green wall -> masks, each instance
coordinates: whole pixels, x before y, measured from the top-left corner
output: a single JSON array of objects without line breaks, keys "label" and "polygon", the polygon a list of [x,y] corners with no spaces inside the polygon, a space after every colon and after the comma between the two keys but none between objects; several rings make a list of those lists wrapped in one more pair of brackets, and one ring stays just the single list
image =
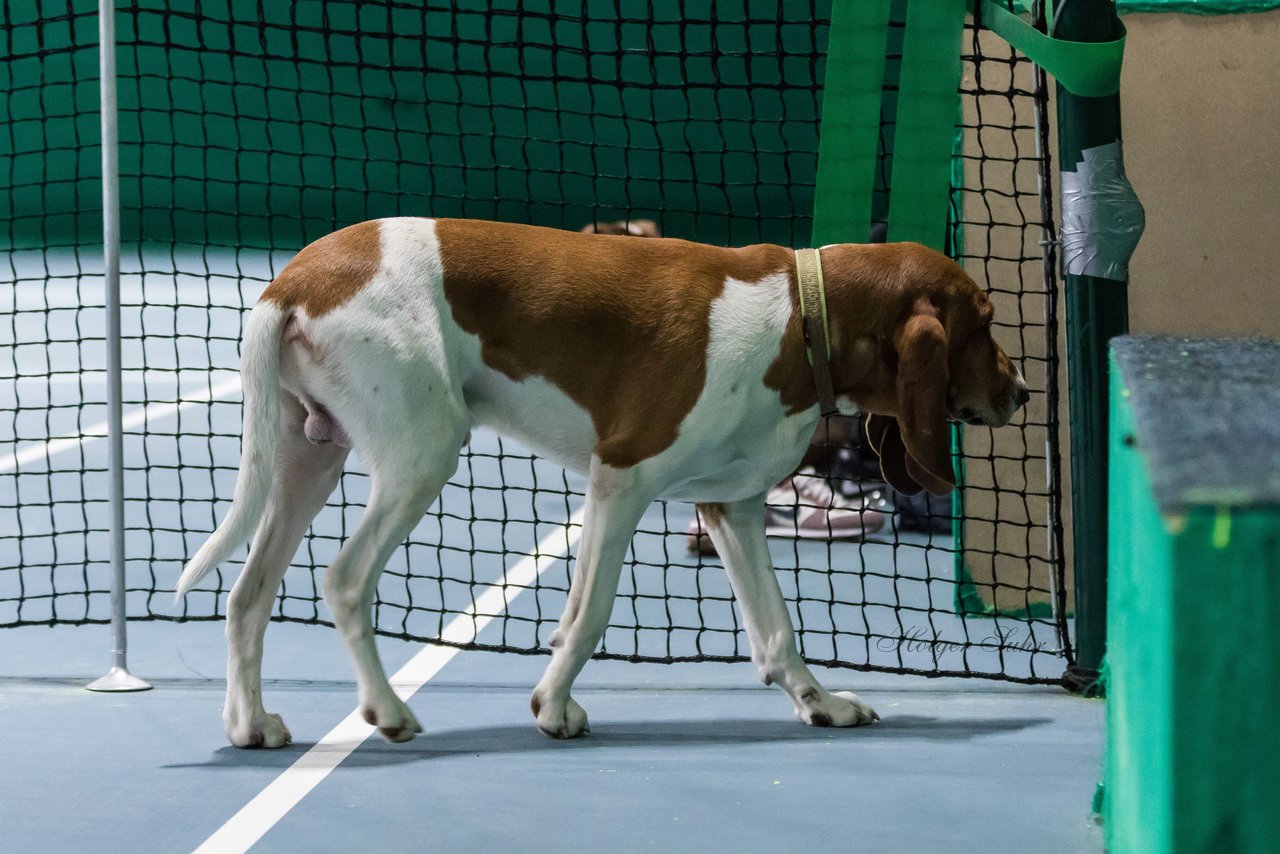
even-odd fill
[{"label": "green wall", "polygon": [[[355,3],[144,0],[117,15],[123,227],[124,239],[293,247],[348,221],[399,214],[485,217],[576,227],[597,218],[661,214],[668,233],[716,242],[746,243],[764,239],[799,245],[807,241],[816,163],[818,92],[830,2],[786,4],[781,19],[777,2],[587,2],[587,19],[569,2]],[[89,0],[62,1],[12,0],[0,58],[0,106],[8,125],[0,137],[0,239],[37,244],[95,238],[99,213],[96,18]]]},{"label": "green wall", "polygon": [[11,0],[3,5],[4,20],[0,26],[0,243],[47,245],[73,245],[80,240],[101,241],[101,207],[97,29],[98,23],[93,2],[27,2]]}]

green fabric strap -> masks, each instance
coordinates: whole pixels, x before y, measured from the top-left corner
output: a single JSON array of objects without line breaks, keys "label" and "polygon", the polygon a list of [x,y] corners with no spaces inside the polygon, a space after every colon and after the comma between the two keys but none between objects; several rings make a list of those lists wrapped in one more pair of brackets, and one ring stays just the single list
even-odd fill
[{"label": "green fabric strap", "polygon": [[[942,250],[945,244],[954,130],[959,111],[960,49],[965,12],[977,10],[983,24],[1046,70],[1068,91],[1089,98],[1117,93],[1125,37],[1104,44],[1063,41],[1039,32],[1007,7],[1007,0],[912,0],[908,3],[890,187],[890,240],[913,240]],[[870,233],[890,0],[834,0],[826,65],[811,245],[868,240]]]},{"label": "green fabric strap", "polygon": [[1120,75],[1125,38],[1122,25],[1119,39],[1108,42],[1076,42],[1057,39],[1041,33],[1001,3],[993,0],[970,0],[971,4],[980,3],[981,23],[1041,67],[1069,92],[1084,97],[1100,97],[1114,94],[1119,91]]},{"label": "green fabric strap", "polygon": [[814,201],[814,216],[811,246],[843,242],[864,242],[869,239],[890,4],[889,0],[834,0],[823,90],[821,129]]},{"label": "green fabric strap", "polygon": [[911,0],[907,8],[890,188],[889,215],[889,240],[894,241],[914,241],[941,250],[945,244],[954,135],[959,109],[959,86],[961,75],[961,37],[967,8],[965,0]]},{"label": "green fabric strap", "polygon": [[1210,15],[1247,13],[1268,11],[1280,8],[1280,0],[1117,0],[1117,9],[1120,14],[1143,12],[1168,12]]}]

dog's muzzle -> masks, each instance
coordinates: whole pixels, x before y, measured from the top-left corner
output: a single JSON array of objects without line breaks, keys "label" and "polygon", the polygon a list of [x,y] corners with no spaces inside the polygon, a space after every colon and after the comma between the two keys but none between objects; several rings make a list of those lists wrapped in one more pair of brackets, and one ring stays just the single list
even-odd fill
[{"label": "dog's muzzle", "polygon": [[1020,376],[1014,387],[1014,399],[1015,409],[1024,407],[1030,401],[1030,391],[1025,381]]}]

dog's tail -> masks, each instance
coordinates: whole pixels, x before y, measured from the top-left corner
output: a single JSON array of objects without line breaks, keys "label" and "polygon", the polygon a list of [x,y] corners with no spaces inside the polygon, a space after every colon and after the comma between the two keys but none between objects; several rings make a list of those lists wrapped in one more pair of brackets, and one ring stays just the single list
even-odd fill
[{"label": "dog's tail", "polygon": [[177,584],[177,599],[181,598],[208,573],[222,563],[253,535],[264,511],[272,483],[279,423],[279,358],[282,330],[290,312],[270,302],[259,302],[249,315],[243,336],[241,374],[244,405],[241,461],[232,503],[224,519],[186,566]]}]

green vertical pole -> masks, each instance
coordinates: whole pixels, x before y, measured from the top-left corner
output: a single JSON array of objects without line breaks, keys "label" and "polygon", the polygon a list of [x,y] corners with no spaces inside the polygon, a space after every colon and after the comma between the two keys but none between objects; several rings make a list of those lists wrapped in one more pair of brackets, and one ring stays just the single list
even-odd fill
[{"label": "green vertical pole", "polygon": [[[1109,373],[1107,341],[1128,331],[1127,261],[1142,230],[1142,209],[1125,177],[1122,158],[1119,93],[1095,98],[1076,95],[1057,85],[1059,151],[1063,185],[1062,233],[1071,452],[1076,638],[1076,660],[1064,675],[1064,684],[1077,691],[1089,691],[1097,681],[1105,651],[1107,540],[1108,403]],[[1118,39],[1123,32],[1113,0],[1055,0],[1054,37],[1065,41],[1102,42]]]}]

